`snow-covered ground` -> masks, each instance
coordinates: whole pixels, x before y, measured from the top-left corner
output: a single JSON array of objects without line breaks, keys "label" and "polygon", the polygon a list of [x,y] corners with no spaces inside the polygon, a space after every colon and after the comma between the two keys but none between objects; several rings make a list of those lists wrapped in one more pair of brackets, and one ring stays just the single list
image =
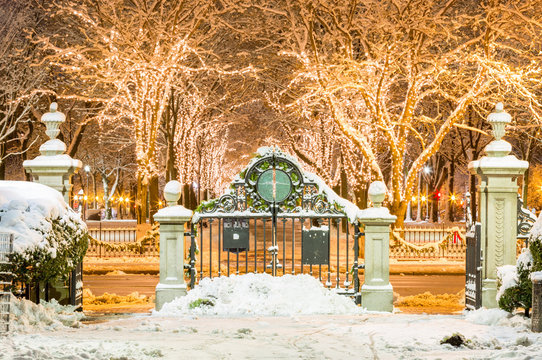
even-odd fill
[{"label": "snow-covered ground", "polygon": [[[239,317],[188,316],[170,317],[138,316],[97,324],[85,325],[78,329],[64,328],[51,331],[35,330],[28,333],[12,334],[0,342],[0,353],[7,359],[149,359],[153,358],[174,359],[327,359],[461,359],[538,358],[542,352],[542,336],[529,332],[521,318],[505,319],[502,314],[478,314],[481,318],[490,317],[497,325],[477,324],[478,320],[463,316],[443,316],[388,314],[359,314],[355,315],[311,315],[280,317],[265,317],[261,316]],[[457,332],[471,340],[471,344],[456,349],[449,345],[440,345],[440,340]]]},{"label": "snow-covered ground", "polygon": [[[15,331],[0,340],[0,359],[305,359],[514,359],[539,358],[542,353],[542,336],[529,331],[529,321],[519,316],[512,317],[502,310],[480,310],[463,315],[368,314],[345,299],[324,289],[318,281],[307,277],[262,278],[258,276],[240,276],[203,282],[200,288],[192,291],[185,298],[177,300],[152,315],[136,315],[95,323],[80,324],[75,317],[69,317],[69,310],[57,307],[16,305],[15,309],[26,309],[13,318]],[[467,344],[458,348],[440,344],[441,339],[459,332],[468,340]]]}]

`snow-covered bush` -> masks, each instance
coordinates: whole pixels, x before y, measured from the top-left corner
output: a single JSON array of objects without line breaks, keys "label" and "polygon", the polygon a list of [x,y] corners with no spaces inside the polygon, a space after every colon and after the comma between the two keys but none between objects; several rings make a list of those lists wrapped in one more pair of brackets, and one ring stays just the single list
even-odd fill
[{"label": "snow-covered bush", "polygon": [[523,308],[527,317],[532,304],[532,289],[531,272],[542,271],[542,212],[531,230],[529,240],[529,248],[524,250],[517,260],[516,266],[508,265],[497,268],[497,279],[498,287],[497,300],[500,308],[509,312],[513,312],[516,308]]},{"label": "snow-covered bush", "polygon": [[27,282],[46,281],[65,278],[83,258],[88,246],[88,234],[85,223],[81,219],[79,215],[68,206],[59,192],[47,186],[36,183],[15,181],[0,181],[0,232],[14,234],[14,253],[10,256],[16,281]]}]

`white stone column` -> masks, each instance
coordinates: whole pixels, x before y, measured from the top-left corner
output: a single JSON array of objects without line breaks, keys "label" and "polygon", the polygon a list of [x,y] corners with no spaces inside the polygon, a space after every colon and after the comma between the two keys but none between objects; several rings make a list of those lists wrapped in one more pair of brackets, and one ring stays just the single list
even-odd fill
[{"label": "white stone column", "polygon": [[[65,120],[65,115],[61,112],[57,110],[58,104],[54,101],[50,106],[49,112],[45,113],[41,118],[46,127],[46,134],[50,139],[41,145],[39,149],[41,155],[31,160],[27,160],[23,162],[23,166],[27,172],[32,175],[33,181],[50,187],[60,192],[68,206],[71,206],[70,201],[70,192],[72,187],[71,178],[82,166],[82,161],[72,158],[67,154],[65,154],[67,148],[64,142],[56,138],[60,132],[60,126]],[[51,296],[62,304],[66,303],[69,298],[69,287],[65,285],[63,281],[57,281],[52,284]]]},{"label": "white stone column", "polygon": [[160,210],[155,214],[154,219],[160,223],[160,279],[159,283],[156,287],[156,297],[155,304],[156,310],[160,310],[164,304],[173,300],[178,297],[186,295],[187,291],[184,279],[184,241],[185,223],[189,222],[192,216],[192,211],[185,208],[177,203],[182,191],[182,185],[177,181],[169,181],[164,188],[164,196],[168,206]]},{"label": "white stone column", "polygon": [[389,210],[381,205],[385,197],[386,189],[384,182],[376,181],[371,184],[368,191],[369,197],[374,207],[362,210],[358,214],[358,220],[364,225],[365,239],[365,260],[364,283],[361,289],[362,307],[370,311],[378,311],[393,312],[393,288],[389,281],[389,255],[390,225],[396,221],[397,217],[390,214]]},{"label": "white stone column", "polygon": [[511,121],[511,116],[503,110],[503,103],[497,103],[495,112],[489,114],[488,121],[492,126],[495,140],[488,144],[485,149],[486,156],[480,159],[469,163],[469,169],[472,174],[477,174],[479,182],[478,187],[479,198],[478,219],[481,223],[482,273],[482,306],[489,308],[497,308],[496,294],[497,290],[496,271],[497,267],[504,265],[512,265],[516,263],[517,221],[517,198],[518,188],[517,179],[524,174],[529,165],[528,162],[519,160],[514,155],[509,155],[512,149],[511,144],[501,138],[505,135],[505,125]]},{"label": "white stone column", "polygon": [[27,172],[31,174],[35,182],[49,186],[59,191],[63,196],[67,204],[70,206],[69,197],[72,186],[70,177],[82,167],[81,161],[72,158],[65,152],[67,148],[64,142],[56,138],[60,132],[59,126],[65,121],[65,115],[61,112],[57,111],[57,103],[53,102],[50,106],[50,111],[42,116],[41,120],[46,126],[46,133],[50,139],[40,146],[39,150],[41,154],[34,159],[24,161],[23,166]]}]

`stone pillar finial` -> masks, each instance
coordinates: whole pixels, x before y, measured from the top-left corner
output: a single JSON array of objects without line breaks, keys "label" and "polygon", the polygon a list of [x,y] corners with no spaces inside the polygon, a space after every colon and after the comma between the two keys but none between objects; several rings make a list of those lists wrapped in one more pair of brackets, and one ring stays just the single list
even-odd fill
[{"label": "stone pillar finial", "polygon": [[25,160],[22,165],[28,173],[32,174],[33,180],[42,184],[47,185],[61,192],[67,204],[70,204],[70,194],[72,187],[71,176],[79,170],[82,166],[81,161],[71,158],[66,152],[67,148],[65,143],[57,138],[60,132],[60,125],[64,122],[66,117],[62,112],[58,111],[58,104],[55,102],[51,102],[48,112],[42,115],[41,120],[46,125],[46,133],[49,138],[46,142],[41,145],[39,149],[41,155],[31,160]]},{"label": "stone pillar finial", "polygon": [[377,208],[381,207],[383,201],[384,201],[386,193],[386,188],[385,184],[381,181],[375,181],[370,184],[368,191],[368,195],[370,200],[373,204],[374,207]]},{"label": "stone pillar finial", "polygon": [[495,111],[489,115],[487,120],[492,127],[493,131],[493,135],[498,142],[501,138],[505,135],[505,125],[511,122],[511,115],[504,111],[504,106],[502,102],[498,102],[495,107]]},{"label": "stone pillar finial", "polygon": [[59,127],[65,120],[65,115],[61,112],[57,111],[58,105],[55,101],[50,104],[49,112],[42,115],[41,120],[46,126],[46,133],[50,139],[55,139],[58,135],[60,131]]},{"label": "stone pillar finial", "polygon": [[167,206],[173,206],[177,205],[177,203],[181,195],[182,189],[182,184],[179,182],[175,180],[171,181],[170,181],[165,185],[163,193],[167,204]]}]

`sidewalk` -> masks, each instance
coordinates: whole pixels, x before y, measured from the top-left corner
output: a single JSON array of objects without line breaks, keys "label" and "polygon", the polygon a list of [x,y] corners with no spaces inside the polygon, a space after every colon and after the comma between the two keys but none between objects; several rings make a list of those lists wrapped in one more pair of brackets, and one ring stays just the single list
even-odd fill
[{"label": "sidewalk", "polygon": [[[84,274],[93,275],[104,275],[111,272],[117,271],[121,271],[127,274],[148,274],[155,275],[159,273],[159,257],[129,257],[107,258],[85,257],[83,265],[83,270]],[[462,261],[436,261],[432,260],[406,261],[390,259],[390,274],[397,275],[403,274],[406,275],[461,275],[465,274],[465,263]]]}]

